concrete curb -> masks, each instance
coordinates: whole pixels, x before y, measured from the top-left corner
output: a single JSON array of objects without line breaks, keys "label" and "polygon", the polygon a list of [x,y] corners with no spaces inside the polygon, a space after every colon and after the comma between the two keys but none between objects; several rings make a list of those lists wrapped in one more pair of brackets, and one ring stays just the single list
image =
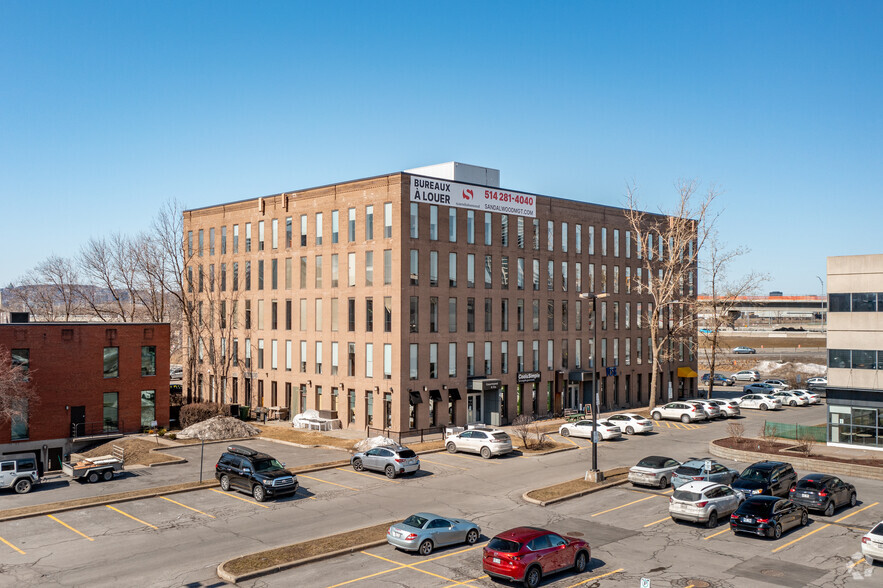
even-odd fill
[{"label": "concrete curb", "polygon": [[353,450],[333,446],[323,445],[306,445],[269,437],[261,437],[263,436],[251,438],[254,439],[283,444],[300,448],[310,449],[317,448],[347,452],[353,454]]},{"label": "concrete curb", "polygon": [[181,458],[163,462],[148,464],[148,467],[156,467],[172,465],[178,465],[188,463],[188,460]]},{"label": "concrete curb", "polygon": [[883,468],[879,467],[809,458],[787,456],[780,454],[771,454],[755,451],[740,450],[723,447],[716,444],[716,440],[711,440],[709,444],[709,452],[714,456],[737,461],[752,462],[769,459],[783,460],[787,457],[787,461],[797,469],[808,470],[812,472],[826,473],[846,477],[856,477],[877,480],[883,480]]},{"label": "concrete curb", "polygon": [[544,501],[537,500],[529,497],[528,494],[534,490],[523,493],[522,498],[527,502],[544,507],[556,503],[593,493],[609,488],[629,483],[627,478],[625,479],[608,483],[603,483],[596,487],[583,490],[563,496]]},{"label": "concrete curb", "polygon": [[388,542],[384,539],[317,555],[285,563],[238,575],[233,574],[223,569],[224,565],[236,558],[225,561],[218,565],[217,574],[221,579],[234,584],[243,581],[252,579],[290,569],[294,567],[343,555],[386,544]]}]

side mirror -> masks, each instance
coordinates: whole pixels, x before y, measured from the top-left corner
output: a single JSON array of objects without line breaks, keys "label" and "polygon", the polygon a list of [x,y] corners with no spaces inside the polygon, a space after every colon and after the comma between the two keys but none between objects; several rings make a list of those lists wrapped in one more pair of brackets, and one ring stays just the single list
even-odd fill
[{"label": "side mirror", "polygon": [[286,467],[286,463],[285,462],[281,462],[281,466],[284,468]]},{"label": "side mirror", "polygon": [[243,472],[247,474],[251,473],[252,469],[248,467],[244,467],[243,470]]}]

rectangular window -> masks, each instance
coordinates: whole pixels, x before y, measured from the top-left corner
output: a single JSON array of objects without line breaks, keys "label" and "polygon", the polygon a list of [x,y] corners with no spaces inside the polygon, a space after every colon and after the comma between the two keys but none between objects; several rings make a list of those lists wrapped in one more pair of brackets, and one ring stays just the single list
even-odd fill
[{"label": "rectangular window", "polygon": [[520,340],[516,342],[516,369],[519,373],[524,371],[524,341]]},{"label": "rectangular window", "polygon": [[524,217],[519,216],[517,219],[517,247],[520,249],[524,249],[525,238],[525,234]]},{"label": "rectangular window", "polygon": [[832,294],[834,293],[828,295],[828,312],[851,312],[851,294]]},{"label": "rectangular window", "polygon": [[257,369],[264,369],[264,339],[258,339],[258,346]]},{"label": "rectangular window", "polygon": [[374,264],[374,251],[365,251],[365,286],[373,286]]},{"label": "rectangular window", "polygon": [[524,324],[525,320],[524,313],[524,299],[517,299],[516,304],[516,322],[518,331],[524,331]]},{"label": "rectangular window", "polygon": [[103,355],[103,374],[104,378],[115,378],[119,377],[119,347],[105,347]]},{"label": "rectangular window", "polygon": [[448,343],[449,347],[448,370],[449,377],[457,377],[457,344],[454,342]]},{"label": "rectangular window", "polygon": [[315,330],[319,332],[323,330],[323,298],[316,298],[314,304],[314,312]]},{"label": "rectangular window", "polygon": [[252,238],[251,223],[245,223],[245,252],[250,252],[252,249],[251,244]]},{"label": "rectangular window", "polygon": [[373,298],[368,297],[370,298],[366,298],[366,332],[373,332]]},{"label": "rectangular window", "polygon": [[323,255],[318,255],[315,259],[315,288],[319,289],[323,288]]},{"label": "rectangular window", "polygon": [[595,255],[595,233],[594,226],[588,226],[588,255]]},{"label": "rectangular window", "polygon": [[275,371],[278,367],[277,361],[278,359],[278,342],[275,338],[271,340],[270,359],[270,368]]},{"label": "rectangular window", "polygon": [[392,202],[387,202],[383,204],[384,216],[384,238],[392,238]]},{"label": "rectangular window", "polygon": [[339,328],[339,298],[331,298],[330,303],[330,312],[331,332],[338,332]]},{"label": "rectangular window", "polygon": [[365,352],[365,374],[366,378],[373,378],[373,343],[366,343]]},{"label": "rectangular window", "polygon": [[539,229],[539,219],[532,219],[533,231],[533,249],[538,252],[539,249],[540,238]]},{"label": "rectangular window", "polygon": [[489,255],[485,255],[485,259],[484,284],[486,289],[492,288],[492,276],[493,272],[492,267],[492,256]]},{"label": "rectangular window", "polygon": [[142,346],[141,351],[141,376],[152,376],[156,375],[156,346]]},{"label": "rectangular window", "polygon": [[331,344],[331,370],[330,375],[338,375],[339,371],[339,343],[334,340]]},{"label": "rectangular window", "polygon": [[508,316],[509,308],[509,299],[504,297],[501,301],[501,331],[505,332],[509,330],[509,320]]},{"label": "rectangular window", "polygon": [[339,285],[339,254],[331,254],[331,287],[336,289]]},{"label": "rectangular window", "polygon": [[418,377],[418,357],[419,351],[418,344],[414,343],[409,344],[409,376],[411,380],[416,380]]},{"label": "rectangular window", "polygon": [[449,255],[449,287],[457,287],[457,253],[451,252]]},{"label": "rectangular window", "polygon": [[509,373],[508,360],[508,341],[501,341],[501,373],[505,374]]},{"label": "rectangular window", "polygon": [[289,249],[292,245],[293,235],[293,224],[292,217],[288,216],[285,220],[285,247]]},{"label": "rectangular window", "polygon": [[438,333],[438,297],[430,297],[429,318],[429,328],[431,333]]},{"label": "rectangular window", "polygon": [[626,259],[631,259],[631,231],[625,231],[625,255]]},{"label": "rectangular window", "polygon": [[547,370],[554,370],[554,341],[550,338],[547,342]]},{"label": "rectangular window", "polygon": [[320,341],[315,341],[315,374],[321,374],[322,372],[323,355],[322,350],[323,343]]},{"label": "rectangular window", "polygon": [[321,245],[323,241],[323,213],[320,212],[315,214],[315,221],[316,225],[315,232],[315,245]]},{"label": "rectangular window", "polygon": [[540,300],[532,300],[532,328],[535,332],[539,330],[540,318]]},{"label": "rectangular window", "polygon": [[532,340],[532,370],[536,371],[540,369],[539,346],[539,340]]},{"label": "rectangular window", "polygon": [[348,332],[354,332],[356,323],[355,298],[348,298]]},{"label": "rectangular window", "polygon": [[366,206],[365,229],[366,234],[365,237],[366,241],[374,240],[374,209],[373,205]]},{"label": "rectangular window", "polygon": [[141,427],[152,427],[154,422],[156,422],[156,412],[155,408],[156,404],[156,395],[155,390],[145,390],[141,392],[141,411],[140,415],[141,419]]},{"label": "rectangular window", "polygon": [[517,290],[524,290],[525,278],[525,262],[524,258],[519,257],[517,260],[517,267],[516,286]]},{"label": "rectangular window", "polygon": [[492,243],[492,213],[488,212],[485,212],[484,219],[484,244],[489,247]]},{"label": "rectangular window", "polygon": [[457,216],[455,208],[449,208],[449,242],[457,242]]},{"label": "rectangular window", "polygon": [[438,251],[430,251],[429,261],[429,279],[431,287],[438,287]]},{"label": "rectangular window", "polygon": [[258,290],[264,290],[264,260],[258,260],[258,285],[257,283]]},{"label": "rectangular window", "polygon": [[501,215],[501,245],[504,247],[508,247],[509,243],[509,216],[504,214],[505,215]]},{"label": "rectangular window", "polygon": [[292,371],[292,340],[285,340],[285,371]]},{"label": "rectangular window", "polygon": [[430,379],[438,379],[438,343],[429,343],[429,375]]},{"label": "rectangular window", "polygon": [[307,341],[300,341],[300,373],[306,373],[307,369],[307,360],[308,362],[307,354]]},{"label": "rectangular window", "polygon": [[562,300],[561,303],[561,331],[567,331],[569,327],[568,304],[568,300]]},{"label": "rectangular window", "polygon": [[555,309],[554,300],[549,299],[551,300],[547,300],[547,331],[553,331],[555,327],[554,322],[554,307]]},{"label": "rectangular window", "polygon": [[410,231],[410,236],[413,240],[419,238],[419,204],[413,201],[410,205],[410,221],[409,225]]},{"label": "rectangular window", "polygon": [[418,264],[419,256],[419,251],[416,249],[412,249],[410,252],[410,271],[409,275],[410,281],[410,285],[415,286],[419,285],[419,268]]},{"label": "rectangular window", "polygon": [[299,287],[304,290],[307,286],[307,269],[308,261],[307,257],[303,256],[304,257],[300,257],[299,272]]},{"label": "rectangular window", "polygon": [[108,392],[103,394],[103,422],[105,431],[117,431],[119,428],[119,418],[118,414],[119,410],[118,396],[118,392]]},{"label": "rectangular window", "polygon": [[[307,331],[307,299],[301,298],[299,306],[299,327],[300,331]],[[246,312],[248,312],[248,301],[246,301]]]},{"label": "rectangular window", "polygon": [[347,345],[347,377],[353,377],[356,375],[355,370],[356,363],[355,344],[354,342],[348,342]]},{"label": "rectangular window", "polygon": [[575,251],[578,255],[582,253],[582,224],[575,224],[574,228],[575,242]]},{"label": "rectangular window", "polygon": [[620,232],[619,229],[613,229],[613,253],[614,257],[619,257],[620,250],[619,243]]},{"label": "rectangular window", "polygon": [[492,374],[492,342],[486,341],[484,345],[484,373],[486,376]]},{"label": "rectangular window", "polygon": [[278,260],[274,258],[271,261],[271,288],[274,290],[278,289]]},{"label": "rectangular window", "polygon": [[508,289],[509,285],[509,256],[501,256],[501,289]]},{"label": "rectangular window", "polygon": [[391,379],[392,375],[392,344],[384,344],[383,349],[383,369],[384,379]]},{"label": "rectangular window", "polygon": [[348,264],[348,287],[355,287],[356,283],[356,254],[352,252],[348,254],[347,258]]},{"label": "rectangular window", "polygon": [[11,441],[19,441],[29,439],[29,401],[26,399],[20,399],[15,401],[15,407],[20,409],[20,413],[11,417],[10,421]]},{"label": "rectangular window", "polygon": [[467,288],[474,288],[475,284],[475,254],[467,254]]},{"label": "rectangular window", "polygon": [[307,215],[300,215],[300,246],[307,246],[307,236],[308,230]]},{"label": "rectangular window", "polygon": [[429,238],[433,241],[438,240],[438,205],[430,205],[429,234]]},{"label": "rectangular window", "polygon": [[453,333],[457,331],[457,298],[451,297],[449,300],[449,332]]},{"label": "rectangular window", "polygon": [[474,342],[467,342],[466,359],[466,367],[467,377],[471,377],[475,375],[474,368]]},{"label": "rectangular window", "polygon": [[568,249],[568,222],[562,222],[561,229],[561,242],[562,252],[567,253]]},{"label": "rectangular window", "polygon": [[492,298],[485,298],[484,313],[484,320],[485,332],[492,332]]},{"label": "rectangular window", "polygon": [[199,257],[203,257],[204,239],[204,230],[199,228],[198,235],[198,250],[197,252]]},{"label": "rectangular window", "polygon": [[392,297],[384,297],[384,332],[392,332]]},{"label": "rectangular window", "polygon": [[568,264],[566,261],[562,261],[561,264],[562,288],[562,291],[567,292],[568,290]]},{"label": "rectangular window", "polygon": [[554,221],[549,220],[547,223],[547,251],[554,251]]},{"label": "rectangular window", "polygon": [[600,249],[600,253],[603,257],[607,255],[607,228],[602,226],[601,230],[601,234],[600,241],[601,239]]},{"label": "rectangular window", "polygon": [[264,251],[265,235],[265,224],[262,219],[258,224],[258,236],[259,244],[258,251]]},{"label": "rectangular window", "polygon": [[467,300],[467,332],[474,332],[475,328],[475,299],[470,297]]},{"label": "rectangular window", "polygon": [[271,224],[271,246],[273,250],[278,249],[278,219],[272,219]]},{"label": "rectangular window", "polygon": [[355,242],[356,238],[355,234],[356,220],[356,208],[348,208],[348,242]]},{"label": "rectangular window", "polygon": [[876,293],[852,293],[852,312],[877,312],[876,301]]},{"label": "rectangular window", "polygon": [[392,284],[392,250],[386,249],[383,253],[383,273],[384,271],[383,281],[384,285],[388,285]]},{"label": "rectangular window", "polygon": [[339,210],[332,210],[331,223],[331,243],[336,245],[339,241]]},{"label": "rectangular window", "polygon": [[412,295],[409,300],[409,325],[410,331],[408,332],[414,333],[418,333],[418,319],[419,321],[418,312],[418,297]]},{"label": "rectangular window", "polygon": [[209,229],[209,255],[215,255],[215,228],[213,227]]},{"label": "rectangular window", "polygon": [[473,210],[467,210],[466,228],[467,236],[467,244],[475,244],[475,214]]},{"label": "rectangular window", "polygon": [[619,288],[619,270],[620,270],[619,266],[614,266],[613,268],[612,285],[613,293],[618,294],[620,289]]},{"label": "rectangular window", "polygon": [[554,290],[554,261],[550,260],[547,263],[547,289],[550,291]]}]

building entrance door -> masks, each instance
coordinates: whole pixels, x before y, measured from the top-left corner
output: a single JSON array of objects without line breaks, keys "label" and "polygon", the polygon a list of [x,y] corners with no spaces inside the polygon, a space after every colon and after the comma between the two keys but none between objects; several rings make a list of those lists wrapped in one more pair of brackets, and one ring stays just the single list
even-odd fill
[{"label": "building entrance door", "polygon": [[579,407],[581,403],[581,400],[579,396],[580,382],[568,382],[567,386],[566,407],[564,408],[571,408],[575,409]]},{"label": "building entrance door", "polygon": [[85,435],[86,410],[85,406],[70,406],[71,436],[76,437]]},{"label": "building entrance door", "polygon": [[472,424],[481,422],[482,418],[482,395],[481,391],[476,393],[467,393],[467,424]]}]

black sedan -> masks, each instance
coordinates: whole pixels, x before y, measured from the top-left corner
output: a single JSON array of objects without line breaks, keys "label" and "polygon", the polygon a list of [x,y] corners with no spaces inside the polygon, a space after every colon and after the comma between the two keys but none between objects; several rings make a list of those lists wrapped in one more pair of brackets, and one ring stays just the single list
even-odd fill
[{"label": "black sedan", "polygon": [[808,515],[805,507],[795,503],[789,499],[761,495],[749,497],[730,517],[730,528],[735,533],[747,533],[779,539],[782,533],[795,526],[805,526],[808,522]]},{"label": "black sedan", "polygon": [[826,474],[814,473],[806,476],[797,482],[796,487],[791,489],[790,494],[793,501],[804,506],[810,510],[822,511],[825,516],[832,516],[837,508],[844,505],[854,506],[857,501],[856,489],[852,484],[845,482],[834,476]]}]

